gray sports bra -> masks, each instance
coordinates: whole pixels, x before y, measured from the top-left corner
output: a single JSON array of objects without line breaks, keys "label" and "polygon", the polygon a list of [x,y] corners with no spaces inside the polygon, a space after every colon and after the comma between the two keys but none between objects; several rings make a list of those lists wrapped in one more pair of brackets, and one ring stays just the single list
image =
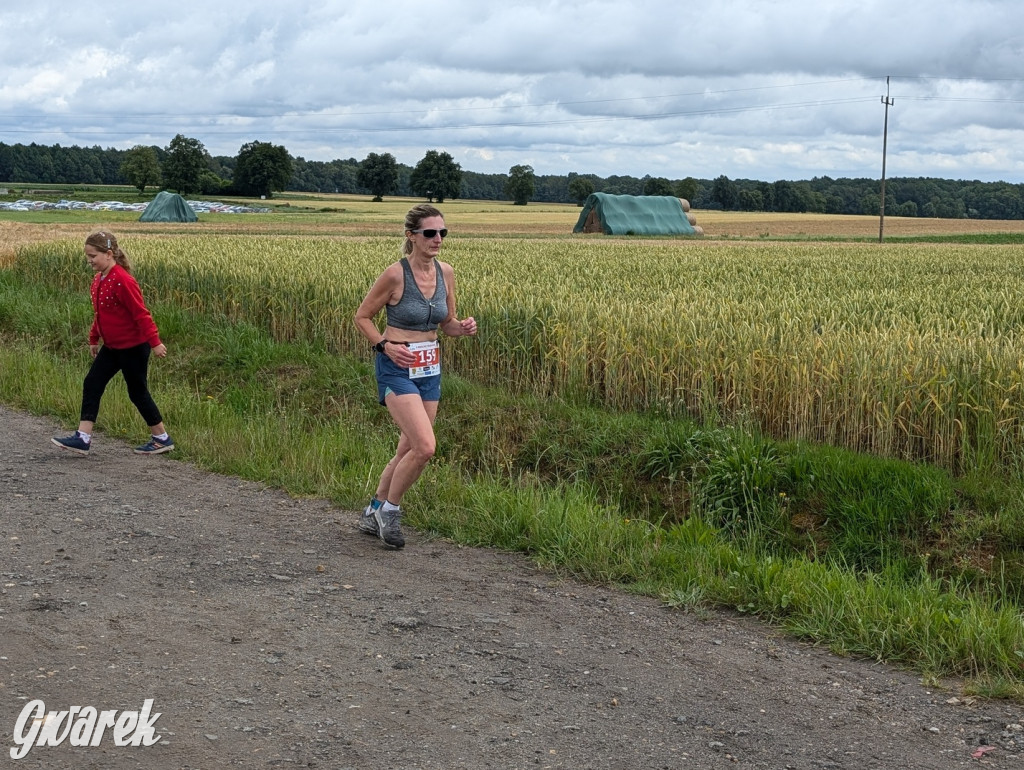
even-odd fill
[{"label": "gray sports bra", "polygon": [[436,286],[434,294],[429,300],[424,297],[415,280],[408,260],[404,256],[401,260],[404,282],[403,293],[398,303],[386,306],[387,325],[399,329],[413,331],[432,331],[448,316],[447,291],[440,264],[435,260],[436,278]]}]

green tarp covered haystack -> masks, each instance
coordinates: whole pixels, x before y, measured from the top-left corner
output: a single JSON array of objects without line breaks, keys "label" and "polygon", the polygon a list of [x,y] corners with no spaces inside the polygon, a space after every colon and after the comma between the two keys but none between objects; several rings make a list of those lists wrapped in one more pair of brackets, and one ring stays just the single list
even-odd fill
[{"label": "green tarp covered haystack", "polygon": [[695,219],[688,213],[689,205],[685,200],[671,196],[640,196],[593,193],[586,200],[573,232],[602,232],[609,235],[703,235],[703,230],[695,226]]},{"label": "green tarp covered haystack", "polygon": [[143,222],[193,222],[198,220],[196,213],[180,195],[161,190],[147,206],[139,220]]}]

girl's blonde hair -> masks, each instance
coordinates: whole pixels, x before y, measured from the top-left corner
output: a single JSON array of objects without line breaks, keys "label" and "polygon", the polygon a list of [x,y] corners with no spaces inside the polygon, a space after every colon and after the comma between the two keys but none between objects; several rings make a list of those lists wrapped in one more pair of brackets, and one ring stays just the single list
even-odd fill
[{"label": "girl's blonde hair", "polygon": [[116,263],[126,271],[131,273],[131,266],[128,257],[118,245],[116,237],[111,233],[104,231],[98,231],[88,236],[85,242],[86,245],[103,252],[112,251]]}]

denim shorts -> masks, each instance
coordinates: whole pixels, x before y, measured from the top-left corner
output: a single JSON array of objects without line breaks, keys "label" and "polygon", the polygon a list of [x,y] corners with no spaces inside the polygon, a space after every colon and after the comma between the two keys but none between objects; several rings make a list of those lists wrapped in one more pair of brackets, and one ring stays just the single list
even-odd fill
[{"label": "denim shorts", "polygon": [[441,394],[441,374],[413,379],[409,377],[409,369],[397,366],[386,354],[378,353],[375,360],[375,372],[378,388],[379,403],[384,406],[386,397],[390,392],[398,395],[415,394],[420,396],[423,401],[439,401]]}]

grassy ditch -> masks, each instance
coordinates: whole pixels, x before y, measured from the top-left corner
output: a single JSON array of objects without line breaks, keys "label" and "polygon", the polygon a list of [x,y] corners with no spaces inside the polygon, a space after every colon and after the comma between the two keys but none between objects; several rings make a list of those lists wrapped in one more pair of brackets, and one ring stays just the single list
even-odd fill
[{"label": "grassy ditch", "polygon": [[[669,605],[699,613],[718,606],[745,612],[841,653],[893,662],[932,677],[963,676],[974,693],[1024,698],[1024,487],[1015,479],[977,475],[957,478],[932,466],[879,459],[829,447],[767,440],[748,427],[705,424],[504,393],[449,376],[438,426],[439,448],[434,463],[407,498],[410,525],[465,544],[525,551],[541,564],[576,577],[661,597]],[[385,412],[376,404],[369,358],[332,355],[314,343],[273,341],[265,332],[245,323],[195,315],[167,303],[151,307],[172,352],[151,366],[152,388],[179,445],[179,456],[210,470],[258,480],[298,495],[322,496],[351,511],[363,506],[397,438]],[[69,428],[76,422],[81,379],[90,361],[84,343],[91,316],[87,294],[53,289],[0,269],[0,401],[14,407],[57,416]],[[104,401],[99,428],[108,435],[138,439],[140,421],[116,380]]]}]

